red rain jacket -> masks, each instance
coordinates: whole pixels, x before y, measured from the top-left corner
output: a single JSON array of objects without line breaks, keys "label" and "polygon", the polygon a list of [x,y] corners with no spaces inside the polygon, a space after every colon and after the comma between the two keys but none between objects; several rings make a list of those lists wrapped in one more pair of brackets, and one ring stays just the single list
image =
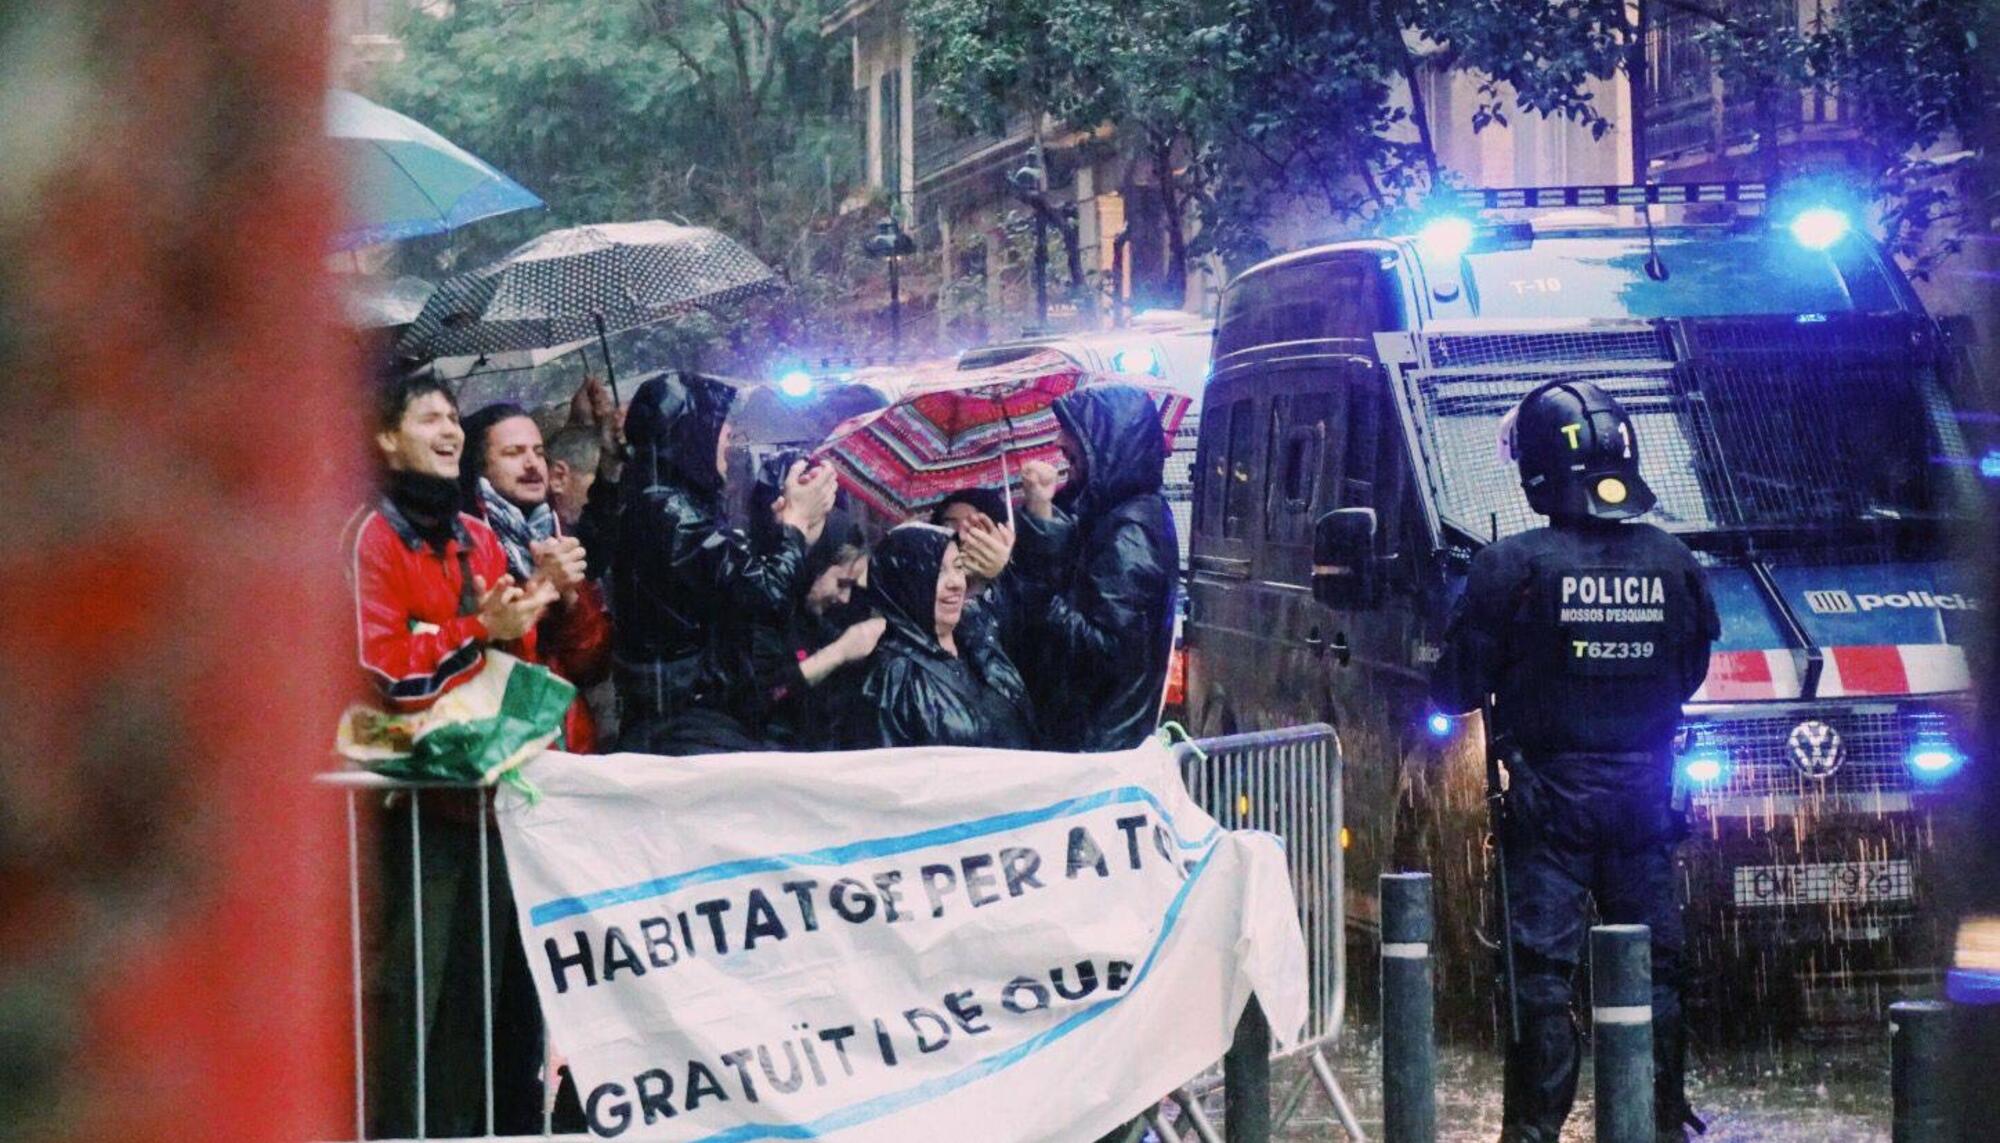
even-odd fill
[{"label": "red rain jacket", "polygon": [[[479,671],[489,639],[477,611],[477,590],[466,585],[466,573],[492,584],[508,572],[506,558],[492,529],[476,518],[461,513],[442,551],[425,544],[394,504],[385,499],[362,514],[352,533],[350,577],[355,599],[359,663],[375,694],[393,711],[421,710]],[[602,679],[609,668],[610,628],[600,589],[588,583],[573,604],[554,604],[534,631],[499,648],[526,661],[542,664],[581,689]],[[566,749],[589,754],[597,749],[594,720],[579,694],[565,717]]]}]

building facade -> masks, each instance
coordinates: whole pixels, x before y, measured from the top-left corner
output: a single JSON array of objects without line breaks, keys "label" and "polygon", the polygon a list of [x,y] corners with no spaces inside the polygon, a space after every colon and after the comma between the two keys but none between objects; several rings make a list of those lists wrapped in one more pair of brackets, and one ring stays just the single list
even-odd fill
[{"label": "building facade", "polygon": [[[1073,232],[1082,291],[1073,291],[1070,250],[1059,229],[1050,227],[1047,327],[1057,329],[1106,324],[1123,312],[1150,307],[1210,312],[1228,275],[1216,261],[1192,262],[1184,280],[1171,280],[1167,211],[1149,163],[1136,162],[1117,146],[1115,123],[1083,131],[1017,114],[998,133],[968,132],[950,123],[917,84],[917,50],[899,0],[848,0],[822,23],[822,34],[845,43],[851,55],[857,125],[868,160],[866,186],[849,198],[850,209],[887,209],[917,238],[918,251],[903,267],[904,329],[928,334],[933,347],[947,351],[1014,336],[1040,325],[1034,294],[1034,212],[1020,188],[1045,189]],[[1439,161],[1470,184],[1491,186],[1629,181],[1633,161],[1627,84],[1607,81],[1598,95],[1615,129],[1601,139],[1570,123],[1527,116],[1474,133],[1469,119],[1477,78],[1442,69],[1425,72],[1425,100]],[[1272,218],[1266,238],[1277,250],[1344,236],[1322,207],[1302,202]]]}]

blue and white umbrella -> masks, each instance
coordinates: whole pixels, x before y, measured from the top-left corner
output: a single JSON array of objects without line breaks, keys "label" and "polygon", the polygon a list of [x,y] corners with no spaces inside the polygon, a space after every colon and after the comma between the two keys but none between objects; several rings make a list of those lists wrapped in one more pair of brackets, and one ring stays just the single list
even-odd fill
[{"label": "blue and white umbrella", "polygon": [[417,121],[352,93],[338,89],[328,91],[326,129],[345,165],[347,217],[335,240],[336,249],[347,249],[444,232],[487,217],[545,205],[541,199],[488,164]]}]

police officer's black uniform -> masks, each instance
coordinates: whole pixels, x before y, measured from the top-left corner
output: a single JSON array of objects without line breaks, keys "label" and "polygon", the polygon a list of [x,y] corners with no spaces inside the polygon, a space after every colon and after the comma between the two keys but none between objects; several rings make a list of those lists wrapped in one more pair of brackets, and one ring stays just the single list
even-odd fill
[{"label": "police officer's black uniform", "polygon": [[1507,538],[1481,551],[1473,562],[1432,680],[1433,699],[1443,711],[1468,711],[1493,696],[1492,729],[1521,759],[1509,772],[1509,893],[1522,1035],[1506,1059],[1505,1120],[1508,1140],[1556,1140],[1574,1099],[1580,1050],[1571,1008],[1572,980],[1587,934],[1590,898],[1606,922],[1651,926],[1657,1115],[1664,1138],[1682,1138],[1682,1123],[1694,1123],[1683,1093],[1684,1042],[1679,998],[1684,937],[1670,858],[1682,821],[1671,805],[1672,743],[1682,703],[1701,685],[1719,626],[1715,606],[1692,554],[1680,541],[1650,525],[1626,522],[1651,508],[1656,499],[1638,475],[1637,444],[1629,418],[1614,400],[1588,382],[1556,382],[1528,394],[1506,430],[1531,505],[1552,525]]}]

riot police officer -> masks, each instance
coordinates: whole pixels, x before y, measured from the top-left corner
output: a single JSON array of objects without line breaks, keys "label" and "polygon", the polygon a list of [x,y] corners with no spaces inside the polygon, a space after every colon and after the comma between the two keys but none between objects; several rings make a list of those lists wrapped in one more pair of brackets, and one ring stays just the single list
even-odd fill
[{"label": "riot police officer", "polygon": [[1503,1139],[1554,1143],[1574,1100],[1581,1043],[1571,1010],[1572,980],[1586,939],[1592,898],[1606,923],[1645,923],[1651,930],[1657,1121],[1662,1139],[1682,1140],[1685,1126],[1702,1127],[1686,1103],[1680,989],[1684,940],[1671,856],[1684,825],[1672,802],[1672,744],[1683,702],[1702,684],[1720,622],[1693,554],[1679,540],[1635,519],[1653,507],[1656,497],[1639,475],[1638,443],[1631,420],[1615,400],[1587,381],[1555,381],[1531,391],[1502,424],[1503,447],[1515,458],[1529,505],[1551,524],[1495,542],[1474,558],[1432,679],[1432,697],[1442,711],[1465,712],[1491,702],[1489,732],[1508,757],[1506,855],[1520,1037],[1506,1052]]}]

